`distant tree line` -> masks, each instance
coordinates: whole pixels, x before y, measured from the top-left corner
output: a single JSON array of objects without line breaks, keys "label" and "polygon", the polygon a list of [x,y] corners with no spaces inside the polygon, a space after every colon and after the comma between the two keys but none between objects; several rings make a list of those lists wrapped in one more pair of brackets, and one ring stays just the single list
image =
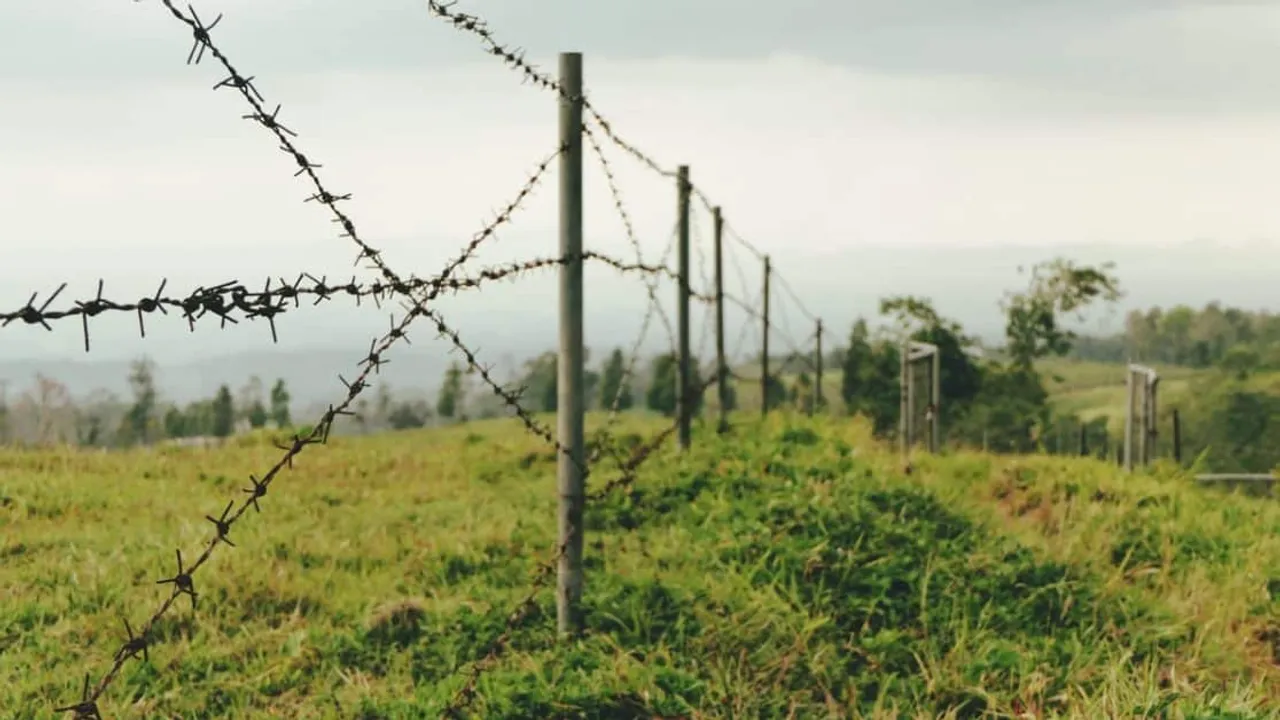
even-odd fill
[{"label": "distant tree line", "polygon": [[[1280,369],[1280,316],[1210,304],[1199,310],[1183,306],[1130,312],[1124,334],[1103,337],[1081,336],[1065,328],[1069,318],[1095,306],[1116,303],[1122,292],[1110,265],[1084,266],[1060,258],[1032,268],[1026,287],[1006,294],[999,304],[1005,319],[1003,344],[990,350],[921,296],[894,296],[881,300],[878,318],[855,320],[846,343],[829,352],[824,366],[839,377],[838,390],[824,382],[826,404],[838,396],[840,412],[868,417],[876,434],[889,439],[897,432],[900,408],[900,349],[908,338],[939,347],[942,422],[946,441],[1001,452],[1078,451],[1081,432],[1091,450],[1119,446],[1118,418],[1095,414],[1085,418],[1056,409],[1050,401],[1050,381],[1038,368],[1044,358],[1063,357],[1120,363],[1129,358],[1153,364],[1214,369],[1198,375],[1187,392],[1161,405],[1161,426],[1167,429],[1175,406],[1182,420],[1184,456],[1203,455],[1215,471],[1266,471],[1280,464],[1280,380],[1264,371]],[[127,400],[99,390],[75,402],[64,385],[42,374],[14,397],[0,380],[0,443],[51,444],[121,447],[195,438],[224,438],[257,428],[291,428],[291,397],[285,380],[278,378],[268,391],[256,376],[235,392],[224,384],[210,397],[181,405],[161,399],[152,362],[142,359],[131,364]],[[397,396],[385,382],[356,400],[351,417],[340,421],[339,432],[372,433],[512,415],[504,400],[477,384],[472,370],[457,362],[448,365],[435,396]],[[669,417],[676,415],[678,358],[668,352],[634,365],[621,348],[614,348],[599,365],[585,371],[588,410],[646,410]],[[810,357],[791,354],[770,359],[770,377],[729,383],[729,410],[737,409],[742,388],[764,387],[757,400],[768,408],[821,409]],[[555,412],[559,403],[557,353],[547,352],[525,361],[513,374],[507,387],[527,411]],[[695,398],[692,412],[697,416],[719,400],[714,389]],[[694,365],[691,382],[701,386],[706,368]]]},{"label": "distant tree line", "polygon": [[1280,370],[1280,315],[1265,311],[1255,311],[1223,306],[1215,301],[1199,309],[1184,305],[1131,311],[1126,315],[1124,332],[1108,336],[1081,338],[1071,355],[1080,359],[1113,362],[1132,361],[1200,368],[1214,367],[1226,361],[1246,364],[1255,369]]},{"label": "distant tree line", "polygon": [[163,401],[157,386],[155,365],[144,357],[131,363],[128,378],[130,398],[123,399],[104,391],[96,391],[78,402],[74,401],[65,385],[50,377],[38,374],[30,387],[11,399],[7,385],[0,385],[0,443],[36,445],[71,444],[96,447],[124,447],[153,444],[161,441],[200,438],[226,439],[239,431],[268,427],[290,428],[292,424],[290,405],[291,397],[285,381],[279,378],[265,395],[261,380],[253,376],[235,396],[227,385],[220,386],[213,396],[182,405]]},{"label": "distant tree line", "polygon": [[1071,354],[1078,359],[1114,362],[1135,361],[1157,366],[1178,366],[1208,370],[1195,376],[1185,390],[1167,396],[1159,411],[1163,450],[1169,451],[1173,411],[1177,409],[1181,421],[1183,454],[1188,459],[1202,457],[1206,468],[1218,472],[1266,472],[1280,466],[1280,378],[1275,373],[1280,372],[1280,314],[1230,307],[1212,301],[1199,310],[1185,305],[1131,311],[1126,317],[1125,332],[1109,336],[1081,338]]}]

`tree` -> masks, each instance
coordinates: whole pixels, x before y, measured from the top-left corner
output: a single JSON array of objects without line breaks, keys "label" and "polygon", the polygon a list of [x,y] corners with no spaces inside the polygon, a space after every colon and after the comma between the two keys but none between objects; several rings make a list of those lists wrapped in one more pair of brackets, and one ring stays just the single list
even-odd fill
[{"label": "tree", "polygon": [[212,413],[211,434],[219,438],[227,438],[233,434],[235,419],[235,410],[234,403],[230,389],[225,384],[220,386],[213,400],[212,407]]},{"label": "tree", "polygon": [[[1109,304],[1116,302],[1122,295],[1118,279],[1111,273],[1113,264],[1105,263],[1097,267],[1079,266],[1068,260],[1060,258],[1033,266],[1027,290],[1006,294],[1002,307],[1006,315],[1006,352],[1015,368],[1031,370],[1036,360],[1053,355],[1060,356],[1068,353],[1077,334],[1062,327],[1062,315],[1079,314],[1098,301]],[[1158,326],[1158,318],[1147,324]]]},{"label": "tree", "polygon": [[424,427],[430,421],[431,413],[429,403],[423,400],[415,400],[413,401],[403,401],[395,404],[388,415],[388,423],[392,429],[399,430],[418,428]]},{"label": "tree", "polygon": [[452,362],[446,370],[443,383],[439,391],[436,408],[438,417],[448,419],[455,419],[462,409],[463,395],[463,367],[456,362]]},{"label": "tree", "polygon": [[290,407],[291,397],[284,380],[280,377],[271,388],[269,397],[270,407],[269,413],[271,421],[279,428],[288,428],[292,426]]},{"label": "tree", "polygon": [[175,405],[170,405],[166,410],[163,416],[163,425],[166,436],[170,438],[181,438],[190,437],[191,433],[188,427],[187,417],[180,408]]},{"label": "tree", "polygon": [[615,348],[607,359],[601,372],[599,400],[602,408],[624,411],[630,409],[634,404],[633,392],[626,376],[626,362],[621,348]]},{"label": "tree", "polygon": [[776,373],[771,373],[766,380],[764,386],[764,395],[762,402],[766,411],[771,410],[780,406],[787,402],[788,396],[788,391],[786,386]]},{"label": "tree", "polygon": [[[654,358],[651,364],[651,381],[646,394],[646,405],[649,409],[673,418],[677,411],[679,378],[677,356],[673,353],[663,353]],[[692,402],[689,411],[690,418],[701,414],[704,396],[700,391],[702,384],[696,363],[691,362],[689,384],[692,394]]]},{"label": "tree", "polygon": [[519,382],[523,389],[522,400],[533,412],[556,412],[558,405],[558,355],[554,352],[545,352],[524,363],[523,374]]},{"label": "tree", "polygon": [[155,382],[155,365],[149,358],[143,357],[131,363],[128,379],[133,399],[133,403],[125,415],[123,433],[127,442],[149,444],[154,438],[156,434],[158,394]]},{"label": "tree", "polygon": [[850,333],[848,347],[843,350],[841,366],[842,374],[840,394],[846,408],[851,414],[863,409],[863,391],[869,380],[872,369],[873,353],[868,326],[865,319],[859,318],[855,323]]},{"label": "tree", "polygon": [[259,429],[265,427],[269,419],[269,414],[261,400],[254,400],[246,414],[250,427],[254,429]]}]

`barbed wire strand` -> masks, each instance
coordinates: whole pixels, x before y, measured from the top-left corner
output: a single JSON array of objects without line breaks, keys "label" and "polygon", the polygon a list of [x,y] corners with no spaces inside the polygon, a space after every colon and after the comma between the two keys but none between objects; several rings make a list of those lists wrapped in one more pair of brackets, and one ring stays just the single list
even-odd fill
[{"label": "barbed wire strand", "polygon": [[[647,339],[649,328],[655,314],[660,318],[667,333],[671,347],[675,348],[675,332],[672,322],[659,300],[657,283],[646,281],[645,286],[649,301],[641,324],[641,328],[625,363],[621,380],[609,407],[610,414],[598,435],[609,432],[615,423],[623,399],[630,390],[641,348]],[[643,263],[643,251],[611,165],[588,122],[584,127],[584,134],[605,175],[612,199],[628,240],[636,254],[637,262]],[[675,241],[672,236],[658,262],[665,266]]]},{"label": "barbed wire strand", "polygon": [[[200,286],[184,296],[163,296],[169,281],[164,277],[155,292],[133,301],[117,301],[104,297],[105,282],[99,279],[96,293],[92,298],[73,300],[71,306],[49,310],[50,306],[69,285],[64,282],[41,303],[39,291],[32,294],[25,305],[13,311],[0,312],[0,329],[16,321],[53,331],[51,323],[72,318],[80,318],[85,351],[91,350],[89,320],[105,313],[118,312],[137,313],[140,336],[146,338],[145,316],[155,313],[167,315],[169,308],[178,311],[193,332],[197,322],[208,316],[218,320],[220,329],[243,321],[264,320],[269,324],[273,343],[278,342],[277,316],[301,307],[301,301],[308,298],[313,306],[340,296],[352,297],[358,308],[366,298],[380,308],[387,296],[397,294],[409,296],[434,288],[456,294],[480,288],[493,282],[515,280],[530,272],[566,264],[569,258],[547,257],[490,266],[468,276],[441,279],[411,277],[396,284],[380,281],[360,283],[354,278],[344,283],[331,283],[325,275],[318,276],[303,271],[293,282],[280,278],[267,278],[261,290],[251,290],[239,281],[229,281],[210,286]],[[676,272],[667,266],[626,261],[597,252],[585,252],[584,260],[604,264],[624,273],[635,272],[650,276],[676,277]],[[699,301],[710,302],[709,296],[699,296]]]},{"label": "barbed wire strand", "polygon": [[180,549],[176,551],[178,568],[172,577],[159,580],[157,584],[172,584],[172,590],[135,635],[131,632],[114,656],[112,664],[96,685],[90,684],[90,675],[86,674],[81,700],[73,705],[56,708],[56,712],[71,712],[76,719],[102,718],[97,703],[128,660],[138,656],[151,645],[150,632],[181,596],[189,595],[194,610],[198,596],[194,583],[194,575],[208,561],[219,544],[229,544],[228,535],[234,525],[251,507],[260,512],[259,499],[265,497],[274,479],[285,469],[293,469],[293,460],[309,445],[326,443],[336,417],[351,414],[349,408],[368,385],[368,377],[389,361],[382,356],[398,342],[407,339],[406,333],[411,323],[419,316],[431,317],[440,333],[449,334],[451,330],[439,315],[427,306],[443,292],[445,281],[476,253],[484,239],[493,237],[495,228],[510,221],[530,192],[530,187],[535,185],[544,177],[544,170],[531,176],[506,208],[467,244],[459,254],[438,276],[440,282],[419,298],[386,334],[371,341],[368,353],[357,365],[362,368],[351,383],[339,376],[348,393],[337,405],[330,405],[306,436],[294,434],[289,443],[276,443],[283,454],[261,477],[250,476],[250,487],[242,490],[247,496],[237,508],[232,500],[218,518],[206,517],[214,526],[215,534],[192,564],[184,565]]},{"label": "barbed wire strand", "polygon": [[173,0],[159,0],[174,18],[188,27],[192,31],[193,43],[187,59],[187,65],[199,65],[206,52],[215,58],[228,75],[214,85],[213,89],[234,88],[254,111],[242,118],[254,121],[269,132],[279,143],[280,149],[292,158],[298,167],[294,177],[305,176],[316,191],[303,202],[316,202],[326,207],[342,230],[342,236],[348,238],[360,248],[355,264],[365,260],[389,283],[398,284],[403,282],[381,257],[381,251],[375,249],[361,238],[352,219],[337,205],[352,198],[351,193],[339,194],[331,192],[322,181],[316,170],[323,166],[309,159],[296,144],[297,132],[278,121],[281,107],[278,103],[273,111],[267,112],[265,99],[254,84],[255,77],[242,74],[219,47],[213,41],[210,32],[224,17],[220,14],[206,26],[191,5],[187,5],[190,16],[178,9]]},{"label": "barbed wire strand", "polygon": [[816,323],[818,319],[816,315],[808,309],[783,275],[775,271],[774,276],[780,287],[803,316],[812,323]]},{"label": "barbed wire strand", "polygon": [[611,142],[654,172],[665,177],[674,178],[675,172],[662,167],[656,160],[619,136],[610,123],[584,95],[580,98],[571,97],[557,79],[539,69],[526,58],[524,49],[510,48],[500,43],[486,21],[475,15],[454,11],[457,2],[441,2],[437,0],[428,0],[428,11],[459,29],[473,35],[480,40],[487,54],[493,55],[521,75],[524,81],[541,88],[553,91],[568,100],[581,100],[583,108],[589,119],[597,124]]},{"label": "barbed wire strand", "polygon": [[762,261],[767,255],[753,244],[749,242],[738,233],[728,221],[724,221],[722,225],[722,231],[724,235],[752,253],[757,259]]}]

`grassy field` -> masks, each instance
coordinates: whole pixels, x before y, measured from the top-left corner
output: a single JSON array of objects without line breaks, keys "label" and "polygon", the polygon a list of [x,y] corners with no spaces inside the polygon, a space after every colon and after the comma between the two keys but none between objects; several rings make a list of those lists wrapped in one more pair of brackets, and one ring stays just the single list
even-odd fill
[{"label": "grassy field", "polygon": [[[699,434],[686,457],[664,449],[642,471],[634,492],[589,508],[585,637],[555,640],[553,592],[544,590],[499,661],[480,681],[474,718],[1027,717],[1280,717],[1280,509],[1270,502],[1198,489],[1168,468],[1123,478],[1109,465],[1068,458],[921,457],[910,475],[855,422],[773,417],[764,425],[743,420],[730,440]],[[507,421],[441,430],[335,439],[329,447],[309,449],[231,535],[236,547],[222,547],[194,579],[201,603],[194,613],[184,598],[158,626],[149,662],[130,661],[102,707],[110,718],[434,718],[527,590],[538,559],[547,556],[554,538],[554,455]],[[172,574],[174,547],[193,554],[213,530],[208,520],[279,455],[269,444],[244,443],[227,449],[120,453],[0,451],[0,717],[52,718],[51,705],[73,702],[85,671],[102,672],[123,637],[122,617],[137,626],[163,597],[154,581]],[[626,432],[651,432],[655,421],[634,420]]]},{"label": "grassy field", "polygon": [[[1051,401],[1057,410],[1077,414],[1086,421],[1102,416],[1110,418],[1109,425],[1114,432],[1122,432],[1126,398],[1125,365],[1119,364],[1059,359],[1050,359],[1037,365],[1051,394]],[[1176,404],[1187,393],[1192,379],[1199,373],[1206,372],[1183,367],[1157,365],[1153,367],[1160,375],[1160,397],[1162,405]]]}]

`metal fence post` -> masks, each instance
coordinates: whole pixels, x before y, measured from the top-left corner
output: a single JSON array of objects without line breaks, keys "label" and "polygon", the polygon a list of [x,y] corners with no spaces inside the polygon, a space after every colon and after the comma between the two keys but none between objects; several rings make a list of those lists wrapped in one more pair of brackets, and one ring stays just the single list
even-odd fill
[{"label": "metal fence post", "polygon": [[713,210],[715,306],[716,310],[716,342],[717,392],[719,400],[719,417],[716,432],[723,433],[728,430],[728,408],[729,402],[728,371],[725,353],[723,273],[723,221],[721,208],[717,206]]},{"label": "metal fence post", "polygon": [[1175,462],[1181,465],[1182,459],[1182,444],[1181,423],[1179,410],[1175,408],[1172,413],[1172,433],[1173,453]]},{"label": "metal fence post", "polygon": [[1134,373],[1131,367],[1126,366],[1126,410],[1125,415],[1123,445],[1121,451],[1121,463],[1126,472],[1133,472],[1133,458],[1134,400],[1135,385],[1134,380]]},{"label": "metal fence post", "polygon": [[815,343],[815,369],[816,373],[813,392],[814,394],[810,409],[811,417],[823,404],[823,377],[824,373],[823,352],[823,322],[819,318],[816,322]]},{"label": "metal fence post", "polygon": [[582,54],[575,51],[559,55],[562,95],[559,103],[560,159],[559,250],[564,262],[559,271],[559,331],[557,432],[563,451],[558,455],[559,541],[563,549],[559,558],[557,584],[557,627],[562,634],[580,631],[582,619],[580,605],[583,591],[584,501],[584,398],[583,249]]},{"label": "metal fence post", "polygon": [[931,370],[931,390],[930,406],[931,410],[930,445],[930,451],[935,454],[939,452],[941,437],[940,433],[941,397],[941,362],[939,349],[935,346],[932,353]]},{"label": "metal fence post", "polygon": [[761,407],[762,418],[769,412],[770,396],[769,398],[770,385],[769,341],[770,329],[770,297],[771,263],[770,257],[766,255],[763,259],[762,319],[763,327],[761,366],[761,390],[762,394]]},{"label": "metal fence post", "polygon": [[691,443],[691,422],[695,401],[692,395],[694,390],[691,375],[689,311],[690,285],[690,247],[690,191],[689,168],[686,164],[677,167],[678,241],[678,321],[677,400],[678,445],[681,451],[687,451]]}]

